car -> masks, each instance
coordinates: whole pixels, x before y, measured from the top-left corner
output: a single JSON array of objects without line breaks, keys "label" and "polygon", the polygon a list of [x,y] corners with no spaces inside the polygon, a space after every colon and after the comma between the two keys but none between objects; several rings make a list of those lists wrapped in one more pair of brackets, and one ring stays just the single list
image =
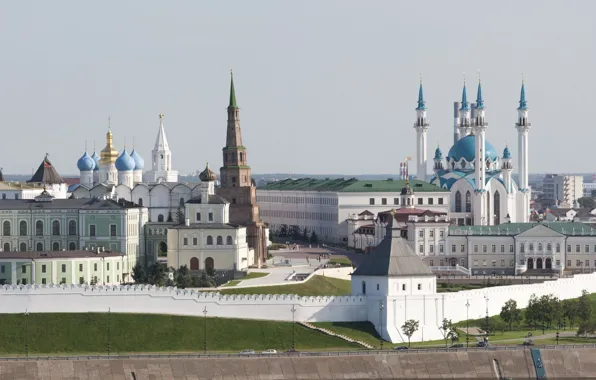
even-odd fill
[{"label": "car", "polygon": [[254,350],[250,349],[246,349],[242,351],[241,350],[240,355],[252,355],[256,354]]},{"label": "car", "polygon": [[488,347],[488,343],[483,341],[479,342],[476,345],[476,347]]},{"label": "car", "polygon": [[463,348],[464,346],[464,344],[458,343],[459,344],[454,344],[448,348]]},{"label": "car", "polygon": [[262,354],[267,354],[265,355],[272,354],[277,354],[277,351],[273,349],[269,349],[264,351],[263,350]]},{"label": "car", "polygon": [[406,346],[398,346],[393,349],[397,351],[402,351],[410,349]]}]

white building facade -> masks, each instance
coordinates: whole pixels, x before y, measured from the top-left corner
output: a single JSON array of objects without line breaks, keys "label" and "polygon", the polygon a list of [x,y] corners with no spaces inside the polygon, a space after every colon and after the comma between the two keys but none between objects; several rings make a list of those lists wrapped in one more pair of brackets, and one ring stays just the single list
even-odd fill
[{"label": "white building facade", "polygon": [[[567,175],[547,174],[543,181],[543,195],[545,199],[561,207],[566,208],[574,207],[575,202],[580,198],[584,197],[585,189],[582,176]],[[590,191],[587,196],[591,196],[591,191]]]}]

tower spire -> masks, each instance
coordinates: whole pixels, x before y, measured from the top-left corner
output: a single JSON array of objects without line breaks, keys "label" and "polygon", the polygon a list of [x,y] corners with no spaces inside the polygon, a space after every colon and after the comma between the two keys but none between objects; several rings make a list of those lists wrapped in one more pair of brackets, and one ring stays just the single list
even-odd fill
[{"label": "tower spire", "polygon": [[478,86],[477,91],[476,108],[479,109],[483,109],[484,107],[483,99],[482,94],[481,81],[480,76],[480,72],[478,72]]},{"label": "tower spire", "polygon": [[519,106],[518,110],[527,110],[527,103],[525,93],[525,85],[523,75],[522,73],[522,81],[520,97]]},{"label": "tower spire", "polygon": [[418,99],[418,105],[416,109],[417,110],[426,110],[426,108],[423,94],[423,90],[422,75],[420,75],[420,81]]},{"label": "tower spire", "polygon": [[231,80],[230,91],[230,96],[229,107],[234,108],[238,108],[236,100],[234,84],[233,79],[233,73],[231,69],[230,71]]},{"label": "tower spire", "polygon": [[460,110],[464,111],[468,111],[469,109],[469,104],[467,100],[466,80],[465,74],[464,72],[463,88],[462,93],[462,97],[461,106]]}]

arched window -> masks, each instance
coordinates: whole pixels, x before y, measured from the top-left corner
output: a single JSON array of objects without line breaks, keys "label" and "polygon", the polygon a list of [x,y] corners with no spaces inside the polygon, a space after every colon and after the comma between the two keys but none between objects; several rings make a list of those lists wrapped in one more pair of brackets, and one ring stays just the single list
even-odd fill
[{"label": "arched window", "polygon": [[183,197],[181,197],[179,201],[179,205],[182,207],[184,207],[185,201]]},{"label": "arched window", "polygon": [[68,234],[72,236],[77,234],[77,224],[75,220],[70,220],[69,223],[69,232]]},{"label": "arched window", "polygon": [[495,224],[500,224],[501,219],[500,215],[500,195],[499,191],[496,191],[494,194],[494,200],[493,198],[494,206]]},{"label": "arched window", "polygon": [[239,152],[239,157],[241,163],[243,160],[243,153],[241,152]]},{"label": "arched window", "polygon": [[6,252],[10,252],[11,248],[10,247],[10,243],[4,243],[3,248],[4,251]]},{"label": "arched window", "polygon": [[199,262],[198,258],[194,257],[192,257],[190,261],[190,270],[199,270]]},{"label": "arched window", "polygon": [[552,251],[552,247],[551,243],[547,243],[547,250],[548,252]]},{"label": "arched window", "polygon": [[223,240],[222,236],[217,236],[217,245],[223,245]]},{"label": "arched window", "polygon": [[54,220],[52,223],[52,235],[60,235],[60,223],[58,220]]},{"label": "arched window", "polygon": [[19,228],[19,235],[22,236],[27,236],[27,222],[25,221],[20,221]]},{"label": "arched window", "polygon": [[205,259],[205,269],[208,274],[212,274],[214,270],[214,259],[211,257],[209,257]]},{"label": "arched window", "polygon": [[466,208],[465,212],[470,212],[472,211],[471,200],[471,195],[470,191],[467,191],[466,196],[466,202],[465,206]]},{"label": "arched window", "polygon": [[529,246],[529,251],[532,252],[533,252],[534,248],[533,243],[530,243]]},{"label": "arched window", "polygon": [[138,203],[139,206],[143,206],[143,198],[139,198]]},{"label": "arched window", "polygon": [[362,281],[362,295],[366,295],[366,282]]},{"label": "arched window", "polygon": [[3,224],[3,235],[6,236],[10,236],[11,234],[11,225],[9,221],[4,221]]},{"label": "arched window", "polygon": [[36,222],[36,235],[38,236],[42,236],[43,234],[43,221],[39,220],[37,221]]},{"label": "arched window", "polygon": [[228,245],[232,245],[233,243],[233,241],[232,236],[227,236],[226,243]]},{"label": "arched window", "polygon": [[520,251],[521,253],[525,253],[525,246],[522,242],[520,245]]},{"label": "arched window", "polygon": [[556,245],[556,251],[558,254],[561,250],[561,245],[562,244],[558,243]]},{"label": "arched window", "polygon": [[455,195],[455,212],[462,212],[462,203],[461,194],[459,190],[458,190]]},{"label": "arched window", "polygon": [[232,204],[236,204],[236,198],[232,198]]},{"label": "arched window", "polygon": [[158,222],[164,222],[164,218],[163,214],[159,214],[158,217]]},{"label": "arched window", "polygon": [[52,245],[52,251],[58,251],[60,250],[60,246],[58,242],[54,242]]},{"label": "arched window", "polygon": [[36,251],[40,252],[44,250],[43,244],[42,242],[38,242],[36,245]]},{"label": "arched window", "polygon": [[27,244],[23,242],[21,243],[20,244],[20,251],[23,252],[27,251]]},{"label": "arched window", "polygon": [[538,243],[538,251],[540,252],[542,251],[543,247],[542,243]]},{"label": "arched window", "polygon": [[213,245],[213,237],[209,235],[208,237],[207,235],[207,245]]},{"label": "arched window", "polygon": [[76,250],[76,246],[75,242],[70,242],[69,245],[69,250]]}]

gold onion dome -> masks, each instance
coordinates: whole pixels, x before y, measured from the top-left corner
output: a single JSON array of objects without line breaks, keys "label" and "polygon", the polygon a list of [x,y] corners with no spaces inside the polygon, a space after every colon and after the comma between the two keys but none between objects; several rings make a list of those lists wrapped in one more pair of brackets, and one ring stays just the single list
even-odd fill
[{"label": "gold onion dome", "polygon": [[110,128],[106,134],[106,144],[105,148],[101,150],[100,154],[101,160],[100,158],[100,163],[104,164],[108,164],[115,163],[119,155],[117,150],[112,145],[113,140],[113,136]]},{"label": "gold onion dome", "polygon": [[204,182],[215,181],[217,177],[216,176],[215,172],[214,172],[209,168],[208,163],[207,163],[206,167],[203,172],[200,173],[199,178],[202,182]]}]

